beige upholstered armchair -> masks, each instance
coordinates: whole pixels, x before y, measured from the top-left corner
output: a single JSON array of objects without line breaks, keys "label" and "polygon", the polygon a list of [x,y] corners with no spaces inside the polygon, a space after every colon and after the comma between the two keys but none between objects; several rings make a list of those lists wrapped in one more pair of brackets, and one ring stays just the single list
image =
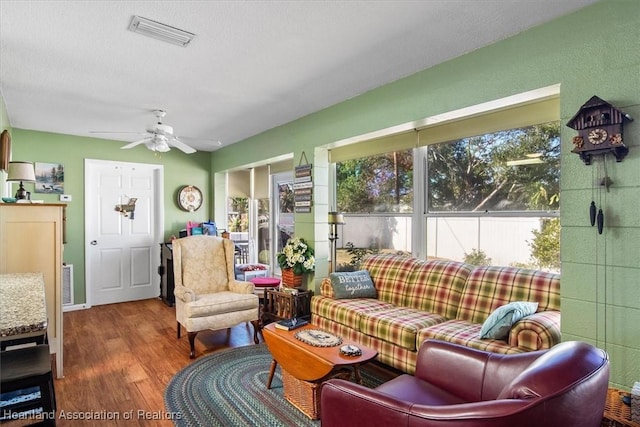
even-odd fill
[{"label": "beige upholstered armchair", "polygon": [[236,280],[234,272],[234,245],[231,240],[212,236],[198,235],[173,240],[173,257],[176,304],[177,334],[179,340],[181,333],[181,324],[187,331],[190,344],[190,357],[195,358],[195,337],[199,331],[207,329],[216,330],[229,328],[240,323],[251,321],[254,328],[254,342],[258,343],[259,298],[254,294],[253,283]]}]

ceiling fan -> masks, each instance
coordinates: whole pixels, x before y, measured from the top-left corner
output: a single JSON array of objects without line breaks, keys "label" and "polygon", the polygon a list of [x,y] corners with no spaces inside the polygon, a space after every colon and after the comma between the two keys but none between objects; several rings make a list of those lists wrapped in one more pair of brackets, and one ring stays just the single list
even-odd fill
[{"label": "ceiling fan", "polygon": [[[146,137],[130,143],[121,147],[121,149],[130,149],[143,143],[149,150],[160,153],[169,151],[173,147],[177,148],[185,153],[190,154],[196,152],[196,150],[183,142],[173,133],[173,127],[163,123],[163,119],[167,113],[163,110],[158,109],[152,111],[156,118],[156,123],[153,127],[146,129]],[[129,132],[90,132],[93,133],[131,133]]]}]

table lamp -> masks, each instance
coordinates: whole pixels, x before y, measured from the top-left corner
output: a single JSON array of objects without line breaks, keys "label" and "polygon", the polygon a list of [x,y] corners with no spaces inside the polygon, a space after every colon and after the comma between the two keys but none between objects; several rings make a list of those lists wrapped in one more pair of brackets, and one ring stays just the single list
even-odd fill
[{"label": "table lamp", "polygon": [[15,197],[18,199],[27,199],[27,192],[23,186],[23,182],[36,182],[34,167],[32,162],[13,161],[9,163],[7,181],[20,181],[19,188],[16,193]]}]

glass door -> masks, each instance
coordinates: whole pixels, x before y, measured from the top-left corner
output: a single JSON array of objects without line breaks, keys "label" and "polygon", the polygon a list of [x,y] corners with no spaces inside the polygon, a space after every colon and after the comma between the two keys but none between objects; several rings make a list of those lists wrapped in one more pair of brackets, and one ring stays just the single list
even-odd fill
[{"label": "glass door", "polygon": [[271,210],[273,213],[273,219],[271,222],[271,233],[274,249],[271,253],[271,264],[275,273],[280,274],[280,270],[277,260],[277,253],[281,252],[288,239],[292,237],[294,233],[294,196],[293,187],[294,181],[292,172],[285,172],[283,173],[275,174],[271,176],[272,186]]}]

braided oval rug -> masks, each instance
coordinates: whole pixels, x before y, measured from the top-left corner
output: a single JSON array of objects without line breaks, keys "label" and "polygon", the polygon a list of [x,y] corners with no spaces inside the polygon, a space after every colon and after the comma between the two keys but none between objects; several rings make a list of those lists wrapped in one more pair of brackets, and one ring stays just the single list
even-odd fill
[{"label": "braided oval rug", "polygon": [[[312,421],[284,398],[280,372],[280,368],[276,369],[271,389],[266,388],[270,365],[272,360],[270,353],[264,344],[248,346],[223,350],[200,358],[177,373],[170,381],[164,393],[165,408],[170,413],[176,426],[183,427],[218,426],[319,426],[321,421]],[[375,371],[364,366],[361,370],[364,386],[375,387],[385,381]]]}]

